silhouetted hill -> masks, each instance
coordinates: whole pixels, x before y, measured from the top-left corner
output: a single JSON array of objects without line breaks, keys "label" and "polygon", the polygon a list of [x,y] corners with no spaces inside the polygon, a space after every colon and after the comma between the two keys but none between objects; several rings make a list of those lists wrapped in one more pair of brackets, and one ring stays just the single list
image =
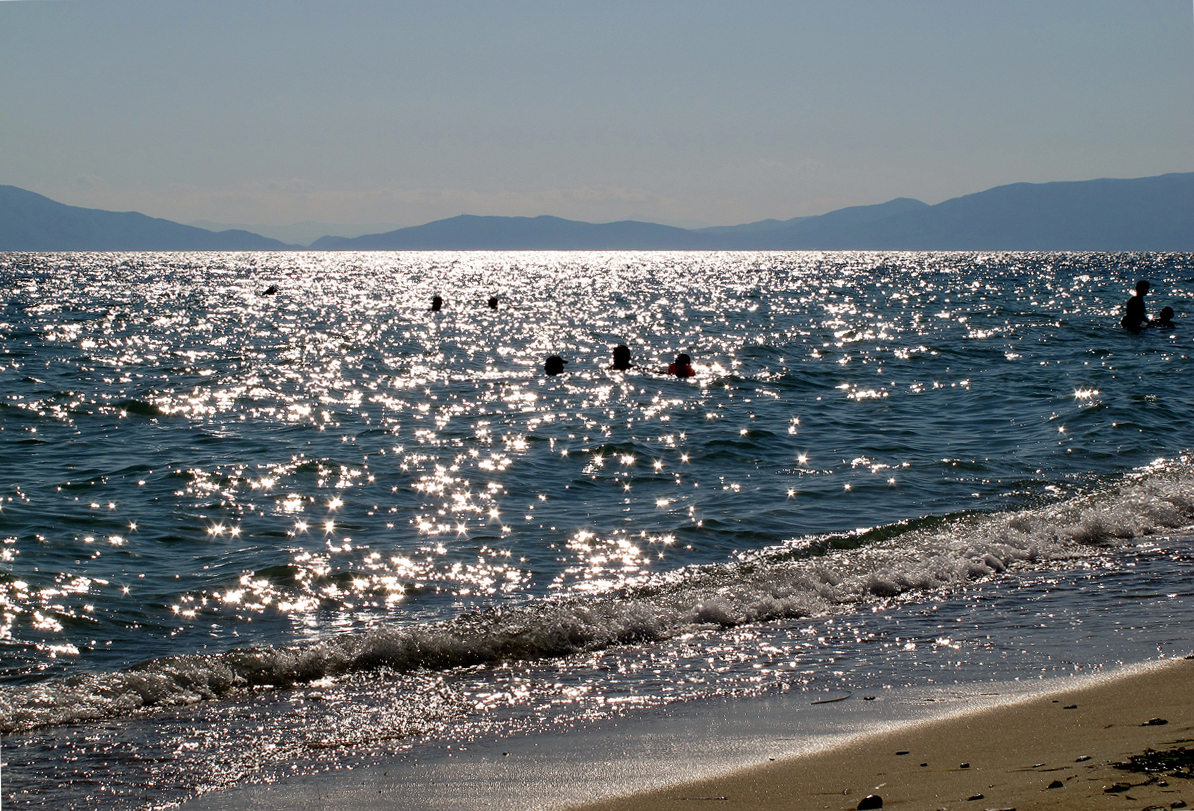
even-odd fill
[{"label": "silhouetted hill", "polygon": [[478,249],[509,250],[659,249],[780,250],[1007,250],[1194,251],[1194,172],[1147,178],[1007,185],[933,205],[902,197],[877,205],[849,207],[818,216],[689,230],[638,222],[621,222],[598,225],[545,216],[535,218],[462,216],[386,233],[349,239],[325,237],[310,245],[314,250]]},{"label": "silhouetted hill", "polygon": [[717,226],[699,229],[700,233],[722,235],[739,235],[783,232],[790,234],[832,227],[848,227],[877,221],[897,214],[929,208],[928,204],[909,198],[896,198],[886,203],[873,205],[848,207],[821,215],[800,217],[782,221],[771,219],[735,226]]},{"label": "silhouetted hill", "polygon": [[835,216],[850,209],[800,221],[786,228],[754,235],[748,247],[774,249],[975,250],[1194,251],[1194,173],[1125,180],[1107,179],[1039,184],[1017,183],[949,200],[933,206],[913,206],[888,216],[863,222],[839,219]]},{"label": "silhouetted hill", "polygon": [[632,221],[598,224],[567,220],[552,216],[526,217],[460,216],[384,233],[353,238],[323,237],[309,247],[315,250],[604,250],[700,249],[714,247],[712,239],[694,231],[662,225]]},{"label": "silhouetted hill", "polygon": [[[351,238],[324,236],[310,245],[312,250],[1012,250],[1194,251],[1194,172],[1147,178],[1007,185],[933,205],[902,197],[879,205],[847,207],[824,215],[691,230],[636,221],[595,224],[552,217],[490,217],[463,215],[414,227]],[[239,229],[216,232],[130,212],[118,213],[63,205],[37,194],[9,186],[0,186],[0,251],[139,250],[284,250],[296,247]]]},{"label": "silhouetted hill", "polygon": [[38,194],[10,186],[0,186],[0,251],[121,251],[144,250],[167,251],[198,250],[287,250],[296,247],[245,231],[235,230],[215,232],[133,212],[113,212],[64,205]]}]

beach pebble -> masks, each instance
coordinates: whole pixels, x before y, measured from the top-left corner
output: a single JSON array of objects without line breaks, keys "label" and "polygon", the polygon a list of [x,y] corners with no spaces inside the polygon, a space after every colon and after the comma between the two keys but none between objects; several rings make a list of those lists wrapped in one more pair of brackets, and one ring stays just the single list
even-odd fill
[{"label": "beach pebble", "polygon": [[1131,789],[1132,785],[1130,783],[1118,782],[1110,786],[1104,786],[1104,793],[1118,793],[1125,792]]},{"label": "beach pebble", "polygon": [[965,762],[961,763],[959,768],[964,769],[969,769],[970,767],[970,763],[968,762]]},{"label": "beach pebble", "polygon": [[895,753],[898,756],[906,755],[909,754],[909,750],[900,750]]},{"label": "beach pebble", "polygon": [[1048,789],[1064,788],[1064,783],[1059,780],[1054,780],[1048,785]]},{"label": "beach pebble", "polygon": [[1186,808],[1187,806],[1186,801],[1179,800],[1170,804],[1170,809],[1175,809]]},{"label": "beach pebble", "polygon": [[1075,762],[1084,762],[1090,760],[1092,756],[1084,755],[1076,758]]},{"label": "beach pebble", "polygon": [[1068,710],[1077,709],[1077,705],[1076,704],[1074,705],[1068,705],[1063,708],[1064,709]]},{"label": "beach pebble", "polygon": [[859,811],[865,811],[865,809],[881,809],[883,806],[883,799],[878,795],[868,795],[862,799],[857,807]]},{"label": "beach pebble", "polygon": [[1152,718],[1143,724],[1143,726],[1156,726],[1167,725],[1168,723],[1167,719],[1157,718]]},{"label": "beach pebble", "polygon": [[968,797],[968,801],[975,801],[985,799],[985,796],[980,793],[979,794],[975,794]]}]

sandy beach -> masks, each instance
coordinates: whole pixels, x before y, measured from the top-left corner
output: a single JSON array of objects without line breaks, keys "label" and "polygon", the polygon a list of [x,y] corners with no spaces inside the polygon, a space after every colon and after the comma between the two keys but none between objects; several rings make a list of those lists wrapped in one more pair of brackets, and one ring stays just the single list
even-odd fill
[{"label": "sandy beach", "polygon": [[1190,744],[1194,728],[1194,660],[1177,660],[1080,688],[1053,692],[1009,704],[875,734],[807,756],[787,759],[713,778],[583,806],[586,811],[633,811],[823,809],[842,810],[881,806],[862,802],[869,794],[881,799],[884,809],[1114,809],[1182,808],[1194,803],[1194,782],[1180,777],[1158,777],[1116,769],[1113,765],[1150,748],[1164,750]]}]

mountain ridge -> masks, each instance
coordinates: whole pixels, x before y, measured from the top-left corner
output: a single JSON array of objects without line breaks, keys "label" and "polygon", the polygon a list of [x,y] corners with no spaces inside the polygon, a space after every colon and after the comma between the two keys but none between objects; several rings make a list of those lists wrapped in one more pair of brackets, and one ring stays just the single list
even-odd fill
[{"label": "mountain ridge", "polygon": [[[1003,250],[1194,251],[1194,173],[1173,173],[1145,178],[1008,184],[930,205],[910,198],[897,198],[881,204],[848,207],[819,215],[692,229],[631,220],[595,224],[552,216],[522,217],[463,215],[381,233],[353,237],[323,236],[311,243],[306,250]],[[132,212],[113,212],[69,206],[17,187],[0,185],[0,251],[237,250],[300,250],[304,248],[238,229],[216,232]]]},{"label": "mountain ridge", "polygon": [[0,185],[0,251],[119,251],[132,250],[161,251],[188,250],[292,250],[295,246],[242,230],[215,232],[135,212],[115,212],[71,206],[14,186]]}]

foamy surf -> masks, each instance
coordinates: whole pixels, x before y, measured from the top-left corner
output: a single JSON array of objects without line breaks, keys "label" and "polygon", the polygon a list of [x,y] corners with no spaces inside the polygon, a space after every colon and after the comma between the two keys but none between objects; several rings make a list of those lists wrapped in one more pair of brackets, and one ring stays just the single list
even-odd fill
[{"label": "foamy surf", "polygon": [[682,568],[628,591],[591,598],[549,599],[469,613],[447,621],[400,627],[384,625],[365,632],[342,634],[310,645],[249,647],[216,654],[162,658],[120,671],[52,680],[0,691],[0,730],[6,733],[62,724],[125,716],[142,710],[241,697],[254,687],[288,688],[346,674],[376,671],[438,671],[516,661],[529,662],[622,645],[646,645],[696,631],[826,615],[897,597],[920,598],[1025,566],[1049,566],[1069,559],[1106,554],[1155,534],[1187,528],[1194,522],[1194,470],[1185,457],[1171,463],[1159,462],[1113,486],[1055,504],[1007,513],[948,517],[906,530],[896,526],[807,539],[750,553],[737,562]]}]

